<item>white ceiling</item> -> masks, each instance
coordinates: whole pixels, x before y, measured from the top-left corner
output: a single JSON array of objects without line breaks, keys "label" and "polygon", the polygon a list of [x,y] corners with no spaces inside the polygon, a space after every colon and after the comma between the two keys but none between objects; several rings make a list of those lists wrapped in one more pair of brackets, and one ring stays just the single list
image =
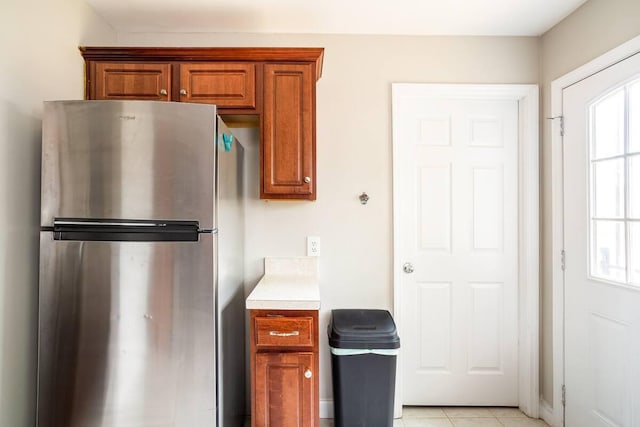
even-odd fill
[{"label": "white ceiling", "polygon": [[587,0],[315,0],[85,0],[116,30],[124,32],[225,32],[282,33],[377,34],[412,35],[472,35],[535,36],[543,34]]}]

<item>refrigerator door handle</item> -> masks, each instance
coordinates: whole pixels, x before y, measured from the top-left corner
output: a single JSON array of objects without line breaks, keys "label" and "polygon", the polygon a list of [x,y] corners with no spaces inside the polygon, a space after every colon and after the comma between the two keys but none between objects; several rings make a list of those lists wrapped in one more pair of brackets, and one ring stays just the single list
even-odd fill
[{"label": "refrigerator door handle", "polygon": [[218,234],[218,229],[216,228],[203,228],[198,230],[199,233],[208,234]]},{"label": "refrigerator door handle", "polygon": [[95,241],[135,241],[139,242],[172,241],[195,242],[199,241],[199,225],[197,221],[173,221],[123,220],[89,219],[85,220],[72,218],[58,218],[54,220],[53,235],[54,240]]},{"label": "refrigerator door handle", "polygon": [[152,222],[154,221],[124,221],[102,220],[78,220],[56,219],[54,221],[54,226],[76,227],[99,226],[107,226],[122,227],[126,226],[131,227],[165,227],[168,225],[166,221]]}]

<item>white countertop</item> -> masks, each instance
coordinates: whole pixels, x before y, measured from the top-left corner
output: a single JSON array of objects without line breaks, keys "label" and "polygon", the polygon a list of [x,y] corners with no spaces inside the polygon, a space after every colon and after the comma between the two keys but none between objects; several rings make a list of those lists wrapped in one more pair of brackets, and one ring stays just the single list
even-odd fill
[{"label": "white countertop", "polygon": [[267,257],[265,261],[265,274],[246,300],[246,309],[298,310],[320,310],[320,299],[318,275],[318,257],[301,257],[285,258]]}]

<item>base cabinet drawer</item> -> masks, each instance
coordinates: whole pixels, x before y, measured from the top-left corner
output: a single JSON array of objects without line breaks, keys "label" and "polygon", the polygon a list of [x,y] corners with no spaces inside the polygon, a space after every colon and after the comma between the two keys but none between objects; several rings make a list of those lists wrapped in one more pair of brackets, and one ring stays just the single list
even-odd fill
[{"label": "base cabinet drawer", "polygon": [[256,333],[255,340],[257,348],[266,348],[273,347],[277,348],[294,347],[313,347],[314,343],[312,334],[313,328],[313,317],[284,317],[280,318],[260,317],[256,317],[255,322],[255,329]]}]

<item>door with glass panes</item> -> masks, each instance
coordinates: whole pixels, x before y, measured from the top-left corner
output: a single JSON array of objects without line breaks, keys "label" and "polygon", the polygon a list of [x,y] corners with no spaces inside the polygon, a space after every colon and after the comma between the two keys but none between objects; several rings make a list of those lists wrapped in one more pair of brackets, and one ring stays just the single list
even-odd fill
[{"label": "door with glass panes", "polygon": [[563,142],[564,202],[564,234],[566,258],[565,283],[565,375],[566,397],[565,422],[567,426],[640,426],[640,53],[627,59],[563,90],[563,111],[565,130]]}]

